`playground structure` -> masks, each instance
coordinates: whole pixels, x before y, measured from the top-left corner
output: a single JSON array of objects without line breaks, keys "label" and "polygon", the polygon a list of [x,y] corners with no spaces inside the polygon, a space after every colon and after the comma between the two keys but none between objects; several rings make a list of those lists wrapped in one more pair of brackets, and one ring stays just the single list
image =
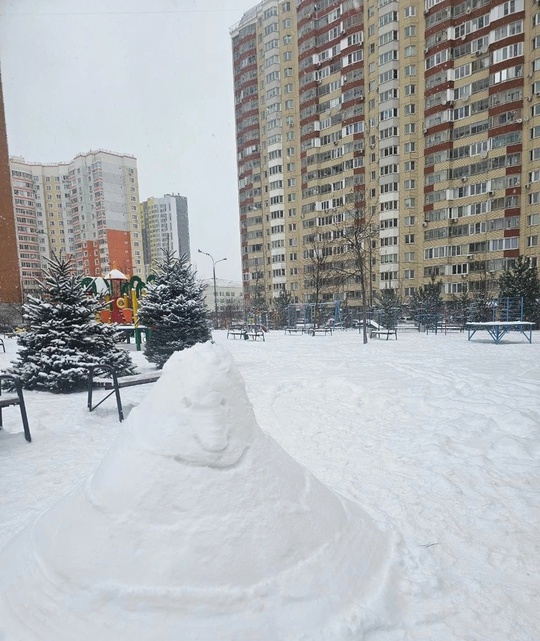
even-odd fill
[{"label": "playground structure", "polygon": [[340,301],[336,301],[331,303],[321,303],[317,304],[313,303],[295,304],[289,305],[287,309],[287,326],[290,327],[304,326],[305,328],[309,327],[322,326],[326,324],[342,323],[342,316],[341,312]]},{"label": "playground structure", "polygon": [[[114,323],[138,327],[138,314],[139,301],[146,289],[146,283],[138,276],[133,276],[129,278],[114,266],[108,274],[100,278],[85,277],[82,281],[83,286],[96,295],[103,297],[106,304],[104,308],[100,311],[99,318],[103,323]],[[148,276],[148,283],[156,277]]]},{"label": "playground structure", "polygon": [[422,329],[436,333],[457,330],[463,331],[468,323],[475,322],[524,322],[524,303],[522,297],[501,297],[496,299],[480,299],[466,305],[454,304],[450,302],[443,302],[415,310],[414,317]]}]

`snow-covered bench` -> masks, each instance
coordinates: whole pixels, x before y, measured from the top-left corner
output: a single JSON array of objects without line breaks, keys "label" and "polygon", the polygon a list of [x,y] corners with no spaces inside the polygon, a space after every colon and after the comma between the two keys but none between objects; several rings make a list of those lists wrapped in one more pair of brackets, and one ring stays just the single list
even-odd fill
[{"label": "snow-covered bench", "polygon": [[381,336],[385,336],[387,341],[390,336],[394,336],[397,340],[397,328],[382,328],[382,327],[378,329],[372,328],[370,331],[370,338],[380,338]]},{"label": "snow-covered bench", "polygon": [[308,331],[313,337],[317,334],[325,335],[329,333],[330,334],[332,334],[332,328],[328,326],[324,327],[322,327],[312,328]]},{"label": "snow-covered bench", "polygon": [[[24,434],[27,441],[31,443],[31,437],[24,398],[21,380],[14,376],[7,374],[0,374],[0,430],[3,424],[2,410],[7,407],[18,405],[20,409],[22,423],[23,423]],[[9,386],[14,389],[15,393],[2,394],[2,383],[9,382]]]},{"label": "snow-covered bench", "polygon": [[[124,419],[123,408],[120,393],[120,388],[146,384],[155,382],[161,377],[161,370],[138,374],[118,377],[116,371],[113,366],[103,364],[87,366],[89,372],[88,377],[88,396],[87,405],[90,412],[94,410],[113,394],[115,394],[119,419],[121,423]],[[93,393],[94,387],[99,387],[111,391],[95,405],[93,403]],[[109,372],[110,378],[96,376],[95,373],[100,372]]]}]

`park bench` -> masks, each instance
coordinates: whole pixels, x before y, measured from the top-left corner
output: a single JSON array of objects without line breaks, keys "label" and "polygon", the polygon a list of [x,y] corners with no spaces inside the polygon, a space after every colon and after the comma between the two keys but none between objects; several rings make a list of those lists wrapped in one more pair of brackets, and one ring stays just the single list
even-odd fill
[{"label": "park bench", "polygon": [[[0,430],[3,425],[3,419],[2,412],[4,408],[19,405],[25,438],[29,442],[31,442],[31,437],[24,398],[21,380],[14,376],[6,374],[0,374]],[[10,388],[14,388],[15,393],[2,394],[2,384],[4,381],[8,383]]]},{"label": "park bench", "polygon": [[318,327],[316,328],[310,328],[309,333],[313,336],[319,334],[321,335],[332,334],[332,328],[330,327]]},{"label": "park bench", "polygon": [[228,329],[227,334],[227,338],[232,337],[233,339],[240,338],[245,339],[247,334],[247,330],[243,327],[242,327],[233,326]]},{"label": "park bench", "polygon": [[290,334],[288,335],[297,334],[304,334],[305,330],[304,326],[294,326],[290,327],[286,327],[285,330],[285,334]]},{"label": "park bench", "polygon": [[234,339],[241,338],[246,340],[250,338],[257,341],[257,338],[262,338],[263,341],[265,341],[265,333],[262,328],[256,327],[230,327],[227,332],[227,338],[231,337]]},{"label": "park bench", "polygon": [[373,328],[370,331],[370,338],[381,338],[382,336],[386,336],[386,340],[388,340],[390,336],[394,336],[397,340],[397,328],[383,328],[381,327],[377,329]]},{"label": "park bench", "polygon": [[[161,375],[161,370],[138,374],[118,377],[115,367],[105,364],[87,366],[88,372],[88,396],[87,405],[90,413],[111,396],[114,394],[116,399],[118,414],[120,423],[124,420],[124,415],[120,392],[121,388],[153,383],[159,379]],[[97,403],[93,405],[93,395],[94,387],[99,387],[110,392]],[[105,377],[95,376],[100,372],[106,372],[110,374],[110,377]]]}]

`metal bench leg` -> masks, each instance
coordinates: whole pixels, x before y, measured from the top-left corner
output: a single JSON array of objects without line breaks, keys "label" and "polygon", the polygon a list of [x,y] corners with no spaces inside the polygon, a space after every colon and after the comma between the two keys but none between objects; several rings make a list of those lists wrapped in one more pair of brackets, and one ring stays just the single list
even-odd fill
[{"label": "metal bench leg", "polygon": [[120,389],[118,383],[118,379],[115,371],[113,369],[112,373],[112,377],[113,381],[114,389],[117,405],[119,420],[121,423],[124,419],[123,408],[120,393]]},{"label": "metal bench leg", "polygon": [[26,441],[31,443],[31,437],[28,420],[25,404],[23,392],[21,383],[18,380],[16,384],[17,393],[19,398],[19,401],[21,416]]}]

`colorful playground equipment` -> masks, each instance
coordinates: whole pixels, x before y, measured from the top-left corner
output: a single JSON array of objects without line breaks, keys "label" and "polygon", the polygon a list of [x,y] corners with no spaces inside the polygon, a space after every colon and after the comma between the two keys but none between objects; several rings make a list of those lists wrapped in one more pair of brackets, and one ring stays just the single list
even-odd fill
[{"label": "colorful playground equipment", "polygon": [[[139,300],[145,294],[146,284],[139,276],[133,276],[129,278],[114,265],[105,276],[96,278],[86,276],[82,281],[83,285],[90,291],[96,295],[103,297],[106,304],[99,314],[99,321],[106,323],[117,323],[125,335],[127,342],[134,336],[137,350],[141,350],[142,335],[147,333],[147,328],[140,325],[138,319]],[[152,275],[147,278],[149,283],[156,277]]]}]

